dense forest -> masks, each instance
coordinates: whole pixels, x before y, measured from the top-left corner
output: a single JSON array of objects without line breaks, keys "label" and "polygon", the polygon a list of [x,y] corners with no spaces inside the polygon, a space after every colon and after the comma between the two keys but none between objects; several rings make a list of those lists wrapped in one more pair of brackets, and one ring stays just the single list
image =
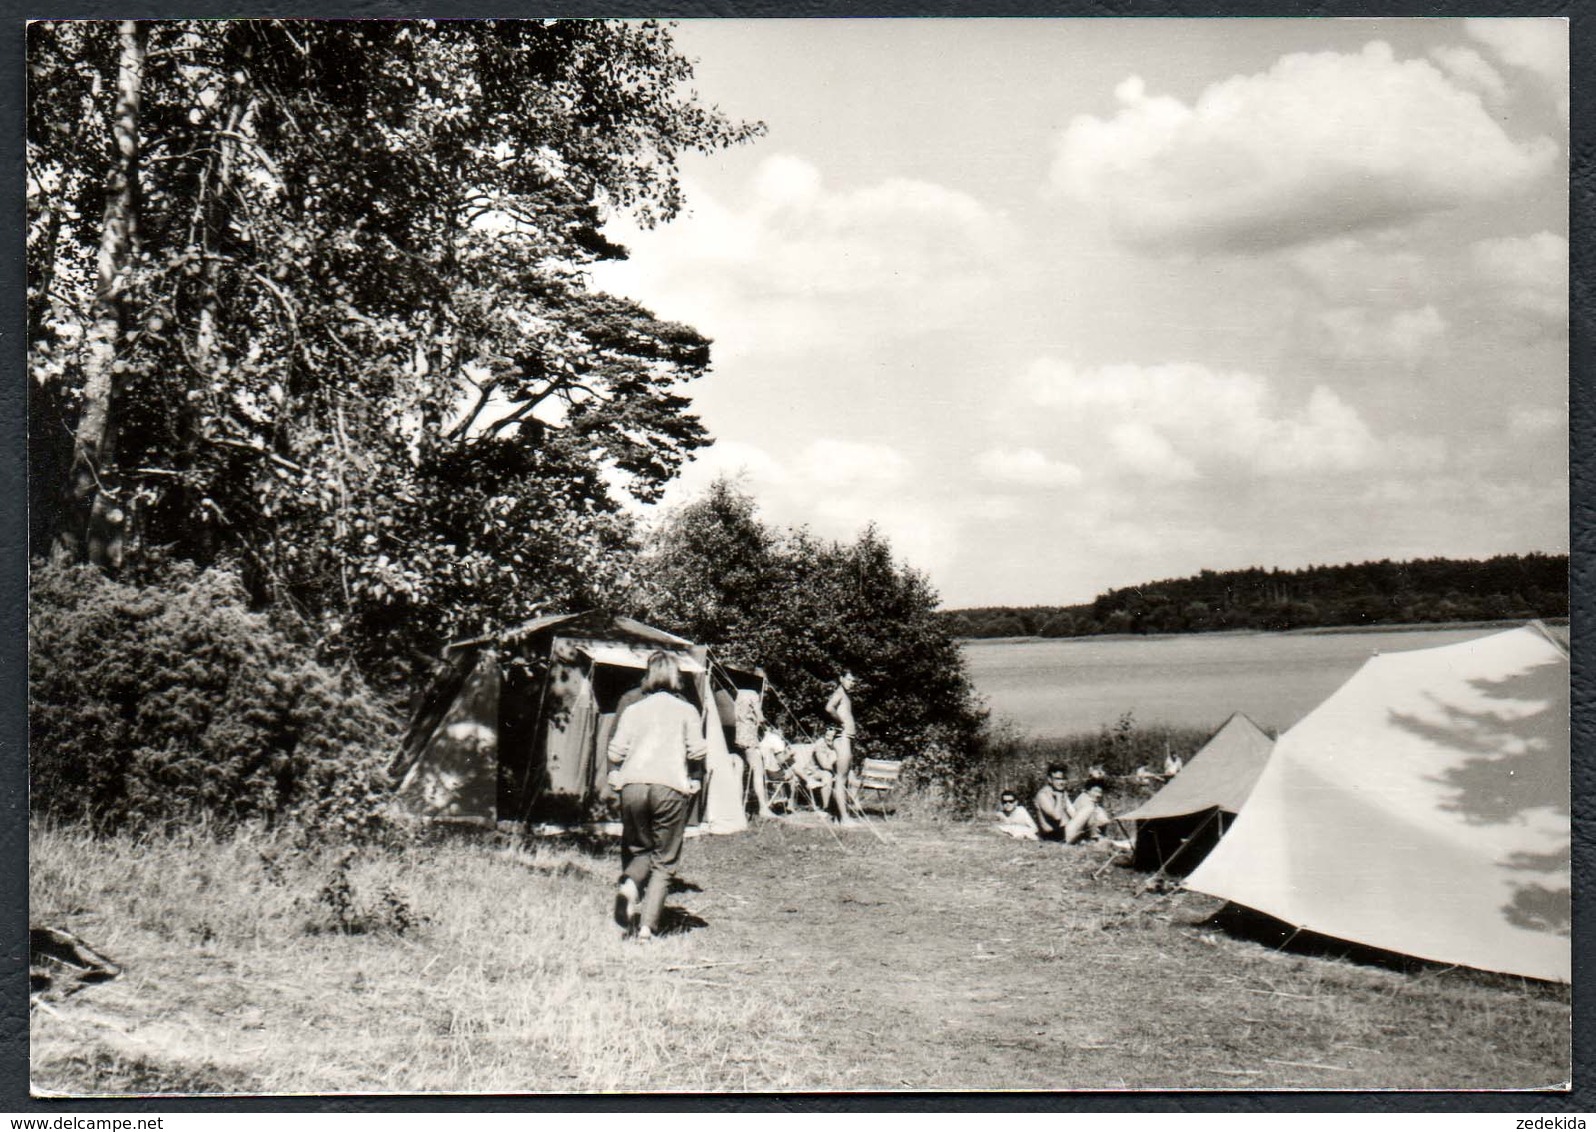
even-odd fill
[{"label": "dense forest", "polygon": [[1535,553],[1478,560],[1429,559],[1406,562],[1382,561],[1284,571],[1257,568],[1219,572],[1205,570],[1193,577],[1158,581],[1107,591],[1088,604],[1070,606],[986,607],[944,611],[943,615],[953,635],[972,638],[1085,636],[1112,633],[1158,633],[1248,629],[1274,631],[1301,628],[1426,623],[1568,616],[1567,556]]},{"label": "dense forest", "polygon": [[549,611],[608,609],[690,636],[729,661],[765,665],[798,719],[815,725],[830,682],[846,667],[860,679],[860,733],[874,754],[918,757],[915,778],[965,783],[985,722],[929,585],[871,528],[849,544],[767,526],[752,501],[725,484],[650,526],[624,502],[656,502],[687,460],[714,441],[694,410],[693,385],[711,367],[711,342],[700,333],[593,286],[591,267],[629,254],[604,233],[613,216],[664,224],[684,206],[677,158],[751,142],[765,131],[701,103],[668,26],[649,21],[400,21],[153,20],[36,22],[28,27],[27,214],[29,408],[31,801],[35,811],[109,830],[205,815],[216,829],[255,820],[362,834],[381,827],[387,766],[410,695],[429,679],[442,645]]}]

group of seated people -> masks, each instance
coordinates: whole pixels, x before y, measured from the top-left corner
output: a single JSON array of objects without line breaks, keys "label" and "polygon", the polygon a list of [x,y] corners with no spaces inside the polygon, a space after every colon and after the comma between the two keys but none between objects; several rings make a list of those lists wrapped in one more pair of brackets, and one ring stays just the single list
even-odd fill
[{"label": "group of seated people", "polygon": [[1139,766],[1135,769],[1134,774],[1138,781],[1147,784],[1160,784],[1174,777],[1183,767],[1183,761],[1180,756],[1167,752],[1162,773],[1156,772],[1144,764]]},{"label": "group of seated people", "polygon": [[836,727],[828,727],[823,738],[807,743],[789,743],[776,727],[766,727],[757,744],[760,772],[754,778],[763,816],[771,816],[766,791],[766,781],[792,780],[802,784],[812,796],[818,800],[822,809],[830,809],[835,782],[837,759],[835,742],[840,730]]},{"label": "group of seated people", "polygon": [[1090,769],[1085,789],[1072,800],[1068,788],[1068,770],[1056,762],[1048,767],[1045,780],[1032,799],[1035,810],[1034,817],[1011,790],[1002,791],[998,816],[998,830],[1018,839],[1060,841],[1067,844],[1100,840],[1113,818],[1103,806],[1105,773],[1098,766]]}]

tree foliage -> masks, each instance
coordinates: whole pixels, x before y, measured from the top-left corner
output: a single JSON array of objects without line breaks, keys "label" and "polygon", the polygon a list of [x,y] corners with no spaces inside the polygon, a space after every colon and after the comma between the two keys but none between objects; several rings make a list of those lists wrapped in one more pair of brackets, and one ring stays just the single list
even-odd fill
[{"label": "tree foliage", "polygon": [[[667,220],[682,206],[675,161],[685,149],[711,150],[753,137],[761,127],[730,121],[685,89],[692,69],[655,22],[571,21],[190,21],[33,23],[29,29],[28,181],[29,357],[33,382],[35,546],[55,542],[59,558],[113,565],[176,558],[207,564],[236,558],[254,597],[294,611],[330,650],[390,656],[540,600],[581,605],[625,591],[632,526],[618,508],[617,490],[649,501],[707,436],[682,389],[709,366],[709,343],[698,333],[589,286],[591,265],[626,254],[602,234],[606,218],[624,208],[649,223]],[[106,419],[99,442],[86,445],[84,420]],[[118,239],[106,238],[120,208],[127,214]]]},{"label": "tree foliage", "polygon": [[823,706],[835,678],[846,668],[859,678],[855,699],[861,752],[872,756],[915,759],[923,768],[936,764],[935,777],[956,776],[960,760],[972,754],[984,716],[967,679],[962,655],[936,613],[938,596],[923,575],[896,560],[886,539],[872,526],[850,544],[823,539],[804,529],[780,531],[763,523],[751,498],[723,479],[701,498],[675,511],[655,534],[643,563],[645,614],[656,623],[713,646],[725,659],[745,665],[763,665],[802,726],[813,732],[823,726]]},{"label": "tree foliage", "polygon": [[1153,582],[1106,591],[1091,604],[1067,607],[990,607],[949,611],[943,614],[948,631],[959,637],[983,638],[1013,636],[1064,637],[1111,633],[1188,632],[1233,629],[1282,630],[1298,628],[1564,617],[1568,615],[1567,555],[1502,555],[1483,560],[1436,559],[1310,567],[1292,571],[1272,570],[1204,571],[1194,577]]}]

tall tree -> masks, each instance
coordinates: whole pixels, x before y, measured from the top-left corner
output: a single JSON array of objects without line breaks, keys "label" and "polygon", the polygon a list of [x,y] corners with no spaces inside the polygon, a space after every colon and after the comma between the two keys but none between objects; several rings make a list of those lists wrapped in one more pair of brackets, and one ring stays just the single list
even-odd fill
[{"label": "tall tree", "polygon": [[[63,553],[82,553],[83,510],[114,501],[131,554],[240,559],[257,595],[294,609],[333,648],[369,646],[390,653],[542,600],[579,601],[629,584],[630,525],[617,506],[618,489],[648,501],[707,437],[682,388],[709,366],[709,343],[699,334],[589,286],[589,267],[626,253],[603,235],[606,218],[625,208],[650,223],[668,220],[682,205],[675,164],[682,151],[737,144],[760,132],[702,105],[687,87],[692,68],[654,22],[165,21],[125,26],[115,39],[97,24],[34,24],[30,30],[30,350],[46,436],[76,435],[81,468],[56,525]],[[106,244],[123,265],[115,290],[92,285],[82,249]],[[119,94],[134,41],[148,44],[133,100]],[[36,474],[60,466],[59,442],[36,447]],[[123,202],[136,248],[110,222]],[[106,201],[98,215],[86,206],[98,183]],[[131,171],[123,195],[115,170]]]},{"label": "tall tree", "polygon": [[115,99],[110,125],[112,152],[97,249],[95,292],[89,312],[82,365],[82,406],[74,435],[68,520],[60,526],[54,555],[69,560],[82,557],[100,566],[120,563],[125,510],[119,505],[115,455],[116,419],[113,408],[119,385],[118,349],[126,320],[124,293],[136,246],[140,100],[142,95],[146,44],[145,26],[135,20],[118,24]]},{"label": "tall tree", "polygon": [[751,497],[723,479],[702,497],[672,513],[653,535],[645,562],[647,615],[663,626],[716,647],[724,657],[765,667],[805,728],[823,727],[822,707],[835,677],[845,668],[857,675],[861,749],[870,754],[901,758],[956,753],[960,758],[938,758],[938,773],[956,767],[973,754],[985,715],[969,683],[961,652],[937,611],[938,595],[923,575],[896,559],[887,540],[872,526],[850,544],[821,539],[804,529],[780,531],[763,524]]}]

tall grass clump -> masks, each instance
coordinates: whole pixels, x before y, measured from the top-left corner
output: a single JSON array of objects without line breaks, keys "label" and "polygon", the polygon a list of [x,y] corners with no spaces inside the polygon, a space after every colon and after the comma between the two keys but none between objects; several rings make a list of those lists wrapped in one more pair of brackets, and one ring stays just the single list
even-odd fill
[{"label": "tall grass clump", "polygon": [[217,831],[250,821],[274,823],[292,819],[321,834],[357,834],[377,828],[386,783],[381,770],[396,733],[395,720],[354,674],[330,671],[248,605],[240,580],[228,570],[176,567],[151,584],[117,582],[91,568],[39,566],[33,571],[30,633],[31,808],[53,819],[86,822],[98,833],[204,821]]}]

